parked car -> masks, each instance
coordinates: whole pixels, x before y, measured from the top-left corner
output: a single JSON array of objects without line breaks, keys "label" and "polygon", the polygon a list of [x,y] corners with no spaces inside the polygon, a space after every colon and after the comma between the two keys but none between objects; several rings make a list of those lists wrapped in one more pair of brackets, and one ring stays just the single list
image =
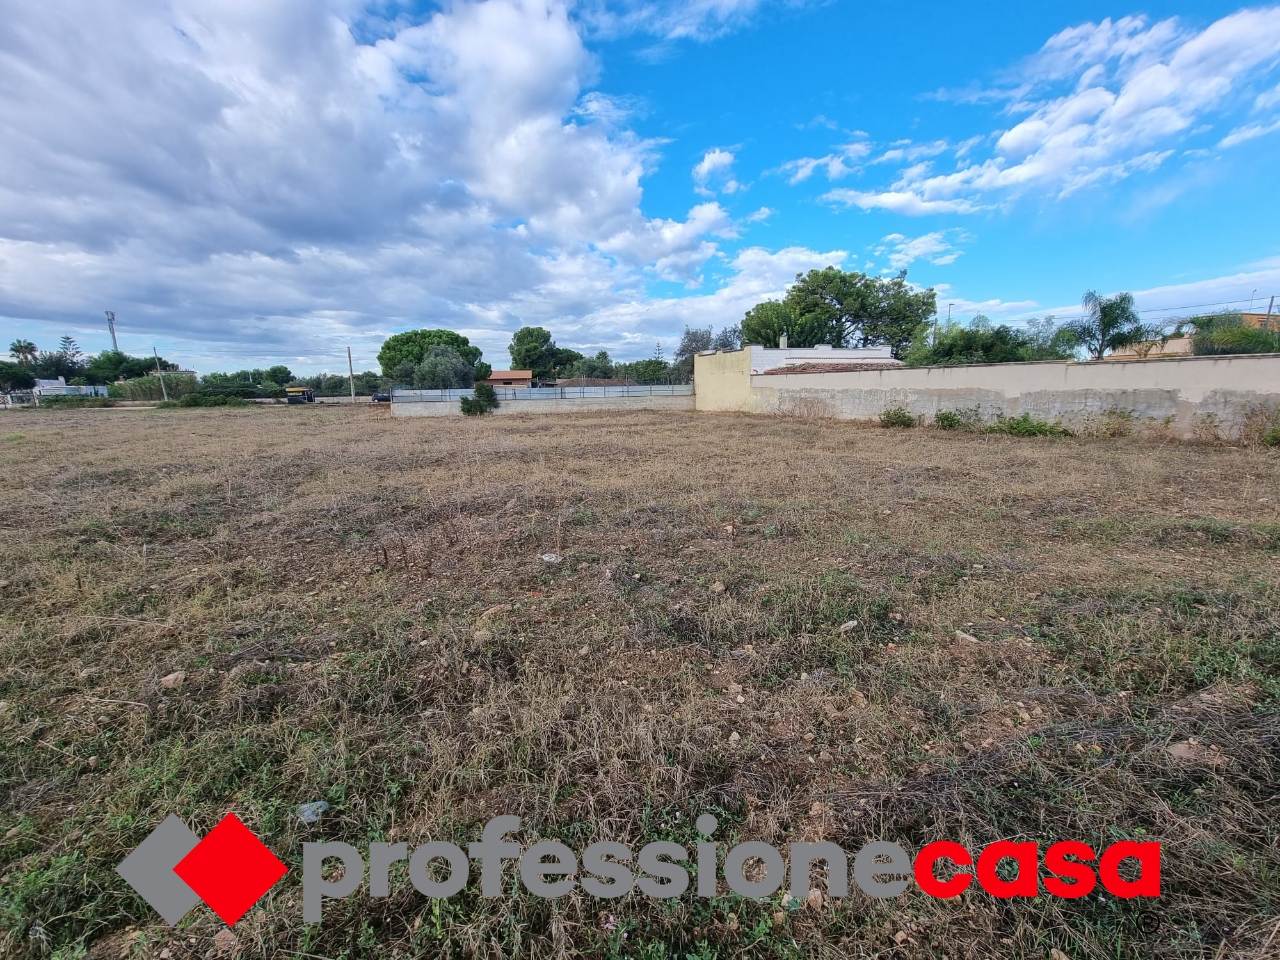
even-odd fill
[{"label": "parked car", "polygon": [[376,403],[383,402],[391,402],[391,395],[388,393],[374,393],[372,396],[372,402]]}]

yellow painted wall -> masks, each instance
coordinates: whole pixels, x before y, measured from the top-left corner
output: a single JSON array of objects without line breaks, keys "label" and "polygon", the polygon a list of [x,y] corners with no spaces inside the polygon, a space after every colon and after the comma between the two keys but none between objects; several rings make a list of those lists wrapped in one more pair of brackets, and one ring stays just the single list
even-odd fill
[{"label": "yellow painted wall", "polygon": [[719,351],[714,354],[700,354],[695,356],[694,379],[696,398],[696,410],[701,411],[737,411],[747,409],[751,395],[751,351],[749,347],[735,351]]}]

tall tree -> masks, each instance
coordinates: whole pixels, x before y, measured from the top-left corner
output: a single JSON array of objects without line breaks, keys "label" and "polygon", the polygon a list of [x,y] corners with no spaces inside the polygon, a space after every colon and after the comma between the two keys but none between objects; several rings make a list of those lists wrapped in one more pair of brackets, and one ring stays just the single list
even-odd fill
[{"label": "tall tree", "polygon": [[1093,359],[1102,359],[1109,352],[1160,337],[1163,331],[1157,326],[1144,324],[1140,319],[1135,308],[1133,296],[1129,293],[1120,293],[1107,297],[1089,289],[1081,299],[1086,316],[1064,325]]},{"label": "tall tree", "polygon": [[573,364],[566,372],[568,377],[577,377],[597,379],[608,379],[614,377],[614,364],[607,351],[601,350],[593,357],[587,357]]},{"label": "tall tree", "polygon": [[530,370],[535,379],[547,379],[553,376],[559,359],[558,349],[549,331],[543,328],[526,326],[519,329],[513,334],[509,349],[513,369]]},{"label": "tall tree", "polygon": [[5,393],[10,393],[15,390],[29,389],[35,386],[35,378],[30,368],[23,363],[4,361],[0,361],[0,389]]},{"label": "tall tree", "polygon": [[801,317],[788,303],[769,300],[758,304],[749,310],[741,323],[741,338],[743,343],[758,344],[768,347],[778,347],[782,333],[787,333],[789,347],[809,347],[828,342],[830,327],[824,318],[816,316]]},{"label": "tall tree", "polygon": [[16,339],[9,345],[9,351],[16,361],[24,366],[33,366],[38,356],[39,351],[33,342],[23,339]]},{"label": "tall tree", "polygon": [[474,382],[474,368],[458,352],[449,347],[438,345],[429,348],[425,357],[416,367],[413,378],[413,387],[420,389],[454,389],[471,387]]},{"label": "tall tree", "polygon": [[421,329],[393,335],[384,342],[377,357],[384,377],[394,377],[402,382],[407,364],[415,368],[425,357],[430,348],[437,345],[449,347],[465,360],[472,365],[475,379],[482,379],[490,375],[492,367],[481,359],[482,355],[480,348],[471,345],[468,338],[455,332],[442,329]]},{"label": "tall tree", "polygon": [[907,283],[905,270],[891,278],[872,277],[859,272],[846,272],[833,267],[797,275],[796,282],[787,292],[784,302],[794,314],[814,325],[826,328],[825,336],[813,343],[827,343],[837,347],[891,346],[894,357],[902,358],[917,327],[936,312],[936,294],[931,288],[918,292]]},{"label": "tall tree", "polygon": [[694,366],[694,357],[699,353],[709,350],[713,341],[712,327],[700,328],[692,328],[686,325],[679,345],[674,355],[671,371],[673,381],[679,383],[688,383],[692,378]]}]

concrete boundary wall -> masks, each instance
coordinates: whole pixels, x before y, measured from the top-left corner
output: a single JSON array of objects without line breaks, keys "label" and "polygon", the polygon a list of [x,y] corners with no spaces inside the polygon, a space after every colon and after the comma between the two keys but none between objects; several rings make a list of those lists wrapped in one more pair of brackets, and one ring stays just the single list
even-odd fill
[{"label": "concrete boundary wall", "polygon": [[[693,394],[679,395],[659,395],[632,397],[574,398],[535,400],[502,400],[493,415],[544,414],[562,414],[592,411],[638,411],[643,410],[694,411],[696,398]],[[418,402],[403,400],[391,403],[392,416],[400,417],[462,416],[459,400]]]},{"label": "concrete boundary wall", "polygon": [[1179,435],[1189,436],[1212,419],[1227,436],[1239,430],[1245,419],[1257,409],[1280,410],[1280,354],[1189,357],[1104,362],[1049,362],[903,368],[832,373],[750,375],[748,350],[699,355],[694,361],[698,409],[875,420],[885,408],[899,406],[930,419],[939,411],[978,408],[985,419],[1024,414],[1077,427],[1110,411],[1125,411],[1141,421],[1168,425]]}]

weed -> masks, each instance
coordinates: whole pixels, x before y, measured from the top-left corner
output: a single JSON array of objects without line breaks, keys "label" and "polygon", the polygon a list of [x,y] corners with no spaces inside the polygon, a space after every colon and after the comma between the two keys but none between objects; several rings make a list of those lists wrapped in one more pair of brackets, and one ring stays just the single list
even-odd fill
[{"label": "weed", "polygon": [[883,427],[890,428],[908,428],[918,426],[919,418],[901,406],[886,408],[880,415],[880,422]]},{"label": "weed", "polygon": [[1010,418],[1002,414],[997,414],[997,422],[986,428],[987,432],[1008,434],[1012,436],[1023,437],[1047,436],[1052,437],[1071,437],[1075,434],[1059,422],[1052,423],[1034,418],[1028,413],[1024,413],[1019,416]]},{"label": "weed", "polygon": [[939,411],[935,414],[934,423],[937,428],[949,431],[977,431],[983,428],[983,420],[978,406],[948,411]]}]

